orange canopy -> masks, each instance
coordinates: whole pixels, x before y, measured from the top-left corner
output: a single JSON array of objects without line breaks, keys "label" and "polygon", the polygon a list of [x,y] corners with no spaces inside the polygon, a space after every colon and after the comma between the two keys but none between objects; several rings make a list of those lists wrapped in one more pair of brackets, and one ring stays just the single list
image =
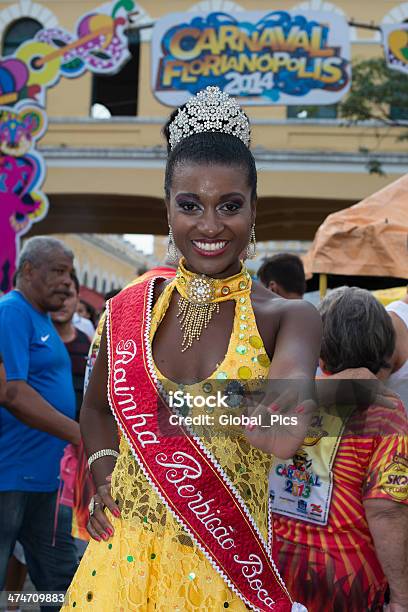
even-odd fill
[{"label": "orange canopy", "polygon": [[379,276],[402,278],[408,278],[408,173],[401,178],[355,205],[328,216],[319,228],[309,251],[304,257],[305,273],[320,273],[344,275]]}]

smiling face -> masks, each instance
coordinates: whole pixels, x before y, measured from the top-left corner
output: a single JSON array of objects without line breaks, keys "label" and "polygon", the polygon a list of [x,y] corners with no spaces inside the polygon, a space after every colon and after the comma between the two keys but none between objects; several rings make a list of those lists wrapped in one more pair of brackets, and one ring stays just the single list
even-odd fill
[{"label": "smiling face", "polygon": [[255,219],[255,201],[251,201],[251,190],[245,169],[239,166],[192,164],[183,163],[175,166],[170,191],[170,197],[167,203],[169,224],[172,228],[176,245],[186,259],[186,267],[191,271],[214,277],[225,277],[238,273],[240,269],[239,257],[248,244],[252,225]]}]

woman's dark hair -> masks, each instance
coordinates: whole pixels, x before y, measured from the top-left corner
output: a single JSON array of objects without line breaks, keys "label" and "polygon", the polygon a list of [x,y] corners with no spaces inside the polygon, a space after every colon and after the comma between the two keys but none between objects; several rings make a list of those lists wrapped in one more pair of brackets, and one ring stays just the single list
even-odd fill
[{"label": "woman's dark hair", "polygon": [[238,137],[222,132],[203,132],[194,134],[184,139],[171,150],[169,142],[169,127],[180,109],[176,109],[170,116],[162,131],[167,143],[168,156],[167,160],[164,185],[166,198],[170,197],[170,190],[175,166],[185,163],[192,164],[218,164],[230,167],[241,167],[246,169],[248,184],[251,188],[251,200],[257,199],[257,174],[255,160],[250,150]]},{"label": "woman's dark hair", "polygon": [[320,354],[327,371],[333,374],[349,368],[357,368],[364,367],[376,374],[383,368],[391,368],[389,361],[395,349],[395,333],[391,319],[385,309],[374,297],[369,291],[355,287],[345,287],[334,291],[325,298],[319,308],[323,323],[323,335]]},{"label": "woman's dark hair", "polygon": [[90,317],[91,322],[95,325],[96,319],[96,311],[94,307],[83,299],[80,299],[80,303],[82,303],[85,308],[87,312]]}]

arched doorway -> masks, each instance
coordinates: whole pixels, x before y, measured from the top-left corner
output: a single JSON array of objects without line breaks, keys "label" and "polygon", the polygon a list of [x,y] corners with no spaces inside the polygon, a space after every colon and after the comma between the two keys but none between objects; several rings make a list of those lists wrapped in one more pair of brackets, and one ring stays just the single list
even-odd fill
[{"label": "arched doorway", "polygon": [[3,37],[2,48],[2,56],[8,56],[13,55],[19,46],[24,42],[28,40],[33,39],[36,33],[43,28],[43,25],[35,19],[28,17],[23,17],[11,23],[6,30]]}]

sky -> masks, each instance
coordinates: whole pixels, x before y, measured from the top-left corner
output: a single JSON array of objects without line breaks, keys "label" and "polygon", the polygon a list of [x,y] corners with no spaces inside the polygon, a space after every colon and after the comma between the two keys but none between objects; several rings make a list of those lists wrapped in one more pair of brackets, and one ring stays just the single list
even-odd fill
[{"label": "sky", "polygon": [[153,235],[145,234],[124,234],[124,238],[129,241],[146,254],[153,254]]}]

